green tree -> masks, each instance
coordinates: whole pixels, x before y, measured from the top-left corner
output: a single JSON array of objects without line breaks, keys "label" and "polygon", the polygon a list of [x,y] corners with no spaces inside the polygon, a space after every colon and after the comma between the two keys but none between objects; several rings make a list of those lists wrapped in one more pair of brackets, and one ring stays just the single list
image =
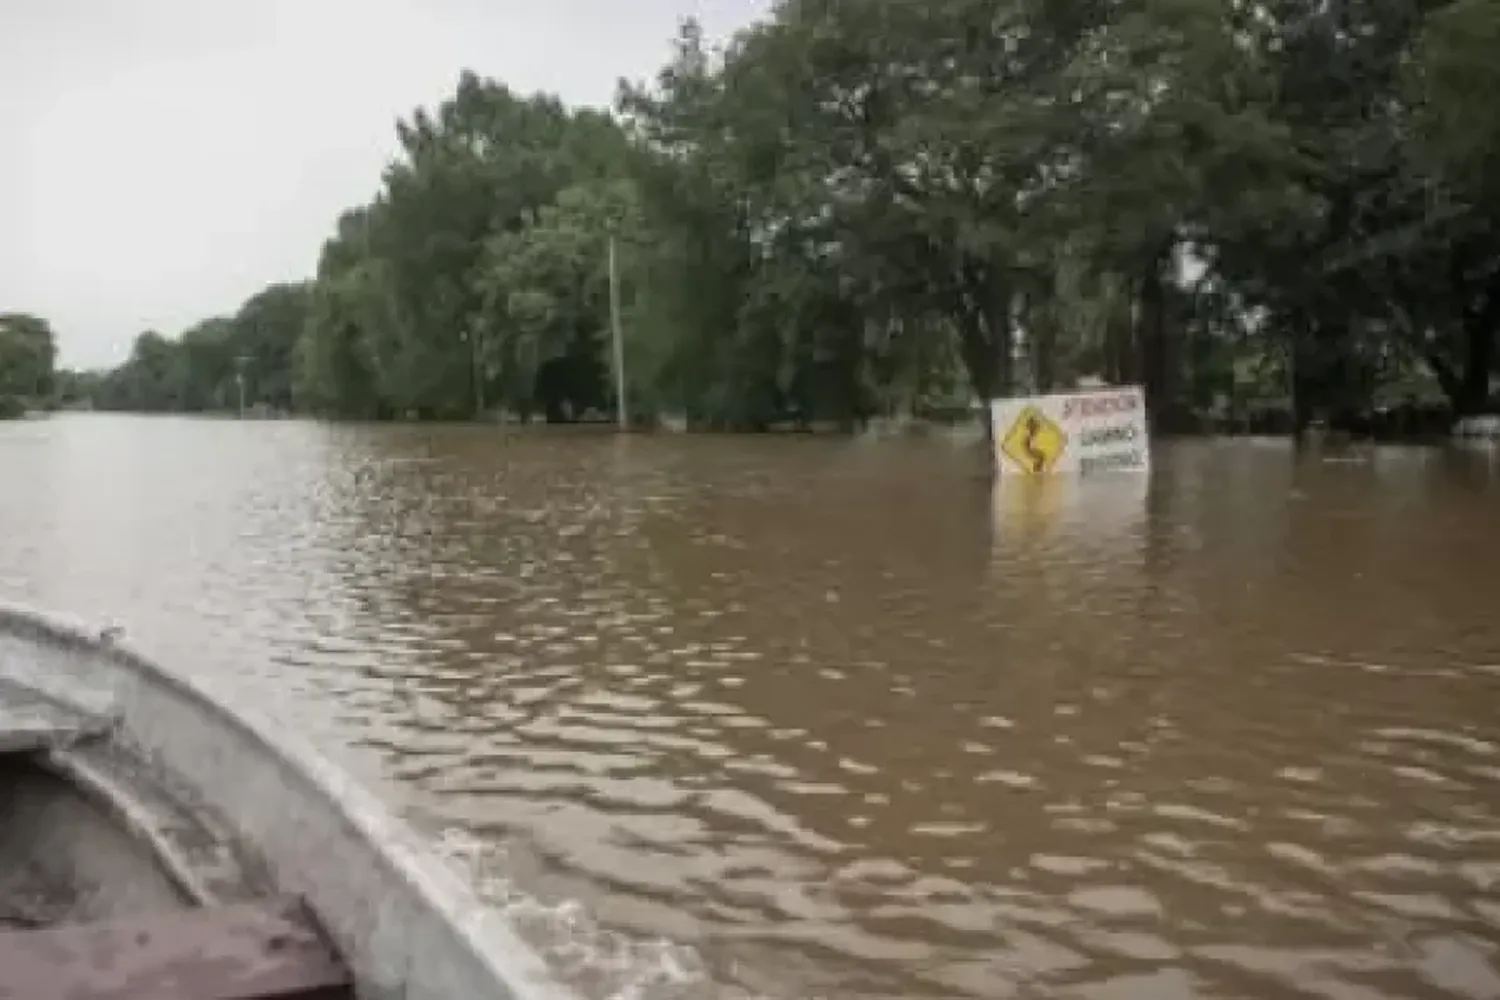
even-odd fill
[{"label": "green tree", "polygon": [[931,0],[782,0],[768,17],[716,50],[687,22],[670,60],[648,85],[622,85],[616,114],[570,109],[547,95],[522,96],[466,71],[449,98],[398,123],[402,155],[384,174],[376,197],[341,217],[310,284],[274,287],[170,344],[144,343],[99,394],[132,405],[194,410],[223,407],[241,370],[254,400],[333,416],[462,418],[489,411],[571,420],[611,408],[608,240],[616,240],[631,397],[641,417],[676,412],[698,426],[745,430],[824,421],[851,428],[876,413],[960,411],[996,395],[1064,387],[1084,377],[1144,384],[1156,429],[1190,428],[1289,400],[1295,427],[1320,418],[1360,431],[1422,396],[1444,402],[1434,424],[1491,407],[1500,317],[1500,128],[1484,97],[1499,79],[1490,55],[1500,24],[1493,0],[1397,0],[1309,5],[1298,0]]},{"label": "green tree", "polygon": [[549,420],[562,419],[590,408],[602,410],[612,401],[605,360],[609,354],[609,242],[612,236],[626,262],[634,261],[641,251],[639,204],[634,185],[627,179],[584,182],[564,189],[522,228],[495,234],[488,241],[474,280],[483,298],[473,330],[478,337],[479,379],[495,401],[511,406],[525,419],[535,407],[545,410]]},{"label": "green tree", "polygon": [[18,417],[30,408],[51,405],[54,391],[56,368],[56,351],[55,336],[48,322],[38,317],[22,313],[0,313],[0,417]]}]

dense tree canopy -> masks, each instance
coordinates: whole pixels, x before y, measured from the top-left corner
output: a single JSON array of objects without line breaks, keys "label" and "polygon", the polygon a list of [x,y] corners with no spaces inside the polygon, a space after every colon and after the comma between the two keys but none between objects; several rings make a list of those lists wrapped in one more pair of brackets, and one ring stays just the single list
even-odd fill
[{"label": "dense tree canopy", "polygon": [[563,421],[613,407],[609,264],[613,243],[632,410],[639,419],[678,413],[699,426],[748,429],[809,420],[851,426],[872,416],[961,407],[996,394],[1069,386],[1084,377],[1144,383],[1156,425],[1167,429],[1271,419],[1299,426],[1316,417],[1374,429],[1426,413],[1436,425],[1493,407],[1500,348],[1500,116],[1489,98],[1499,84],[1500,5],[1491,0],[977,0],[781,0],[772,16],[714,52],[690,22],[655,81],[623,87],[615,114],[575,109],[463,73],[450,99],[398,123],[402,155],[386,170],[378,196],[340,218],[309,284],[268,288],[229,318],[206,320],[174,341],[142,333],[128,362],[101,382],[99,405],[188,410],[233,408],[242,385],[252,403],[331,416],[465,418],[486,412]]},{"label": "dense tree canopy", "polygon": [[234,316],[204,319],[172,341],[152,330],[137,336],[127,361],[98,380],[91,393],[93,404],[102,409],[197,412],[236,409],[242,401],[276,412],[290,412],[293,402],[292,382],[298,345],[306,328],[313,295],[312,286],[304,283],[272,285],[248,299]]},{"label": "dense tree canopy", "polygon": [[46,321],[26,313],[0,314],[0,418],[20,416],[32,407],[45,405],[54,397],[56,349],[53,331]]}]

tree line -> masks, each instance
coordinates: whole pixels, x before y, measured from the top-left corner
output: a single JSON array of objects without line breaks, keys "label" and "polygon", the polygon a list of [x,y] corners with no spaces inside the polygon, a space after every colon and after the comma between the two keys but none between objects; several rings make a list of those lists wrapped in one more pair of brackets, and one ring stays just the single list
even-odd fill
[{"label": "tree line", "polygon": [[33,315],[20,313],[0,313],[0,419],[20,417],[32,409],[45,408],[56,394],[56,345],[54,332],[46,321]]},{"label": "tree line", "polygon": [[642,422],[670,413],[705,428],[762,429],[788,423],[854,426],[873,417],[967,411],[976,399],[1070,386],[1085,378],[1144,384],[1153,423],[1166,430],[1263,425],[1299,429],[1315,419],[1375,432],[1446,424],[1494,408],[1500,354],[1500,111],[1500,4],[1489,0],[1097,0],[781,0],[770,17],[714,50],[690,21],[654,81],[623,85],[612,112],[578,109],[463,72],[450,98],[397,123],[401,154],[385,171],[376,197],[342,214],[308,283],[269,287],[231,317],[207,320],[173,340],[143,333],[126,363],[85,387],[97,407],[207,411],[252,403],[332,417],[459,419],[493,413],[567,421],[612,409],[610,244],[614,245],[630,410]]}]

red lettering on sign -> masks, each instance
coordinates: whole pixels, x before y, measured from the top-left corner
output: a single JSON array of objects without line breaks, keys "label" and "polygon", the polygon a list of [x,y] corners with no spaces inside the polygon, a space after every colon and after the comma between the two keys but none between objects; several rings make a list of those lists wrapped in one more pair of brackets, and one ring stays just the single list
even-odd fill
[{"label": "red lettering on sign", "polygon": [[1088,418],[1119,413],[1128,413],[1137,410],[1138,397],[1133,394],[1112,394],[1069,399],[1064,406],[1063,419]]}]

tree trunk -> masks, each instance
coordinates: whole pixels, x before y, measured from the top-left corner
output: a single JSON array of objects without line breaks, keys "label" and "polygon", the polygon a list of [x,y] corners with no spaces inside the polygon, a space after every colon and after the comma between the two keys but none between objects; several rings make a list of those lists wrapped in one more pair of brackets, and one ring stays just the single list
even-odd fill
[{"label": "tree trunk", "polygon": [[1467,313],[1464,320],[1465,360],[1454,408],[1459,416],[1469,416],[1482,413],[1488,409],[1490,376],[1497,363],[1497,338],[1500,334],[1500,272],[1489,281],[1481,306]]},{"label": "tree trunk", "polygon": [[992,441],[994,432],[989,407],[990,401],[1013,390],[1014,381],[1010,313],[1012,303],[1009,288],[999,268],[988,262],[978,263],[970,261],[961,269],[957,319],[960,337],[960,353],[972,387],[981,404],[987,441]]},{"label": "tree trunk", "polygon": [[1301,317],[1296,317],[1290,324],[1292,343],[1289,362],[1290,372],[1290,386],[1294,437],[1300,442],[1314,417],[1319,404],[1318,393],[1319,372],[1317,371],[1311,324]]},{"label": "tree trunk", "polygon": [[1139,352],[1136,344],[1134,315],[1127,296],[1108,311],[1105,332],[1105,380],[1112,384],[1131,384],[1138,381],[1138,368]]},{"label": "tree trunk", "polygon": [[982,419],[987,442],[993,440],[992,418],[989,403],[995,396],[999,378],[999,359],[987,335],[983,323],[977,314],[970,312],[959,317],[960,353],[973,390],[981,405]]},{"label": "tree trunk", "polygon": [[1495,358],[1496,334],[1494,326],[1482,322],[1472,321],[1466,324],[1465,335],[1467,352],[1456,407],[1459,416],[1470,416],[1482,413],[1488,409],[1489,399],[1490,374]]},{"label": "tree trunk", "polygon": [[1169,260],[1172,245],[1169,241],[1156,251],[1142,274],[1139,295],[1139,308],[1136,315],[1136,339],[1139,346],[1141,378],[1144,390],[1148,420],[1153,429],[1157,428],[1162,414],[1170,407],[1172,391],[1168,345],[1164,270]]},{"label": "tree trunk", "polygon": [[1000,276],[998,268],[991,266],[989,271],[984,292],[984,318],[996,363],[997,380],[996,391],[998,395],[1010,395],[1015,392],[1014,349],[1012,314],[1013,304],[1009,287]]},{"label": "tree trunk", "polygon": [[1056,380],[1056,327],[1049,318],[1033,325],[1033,373],[1037,392],[1045,394],[1053,390]]}]

